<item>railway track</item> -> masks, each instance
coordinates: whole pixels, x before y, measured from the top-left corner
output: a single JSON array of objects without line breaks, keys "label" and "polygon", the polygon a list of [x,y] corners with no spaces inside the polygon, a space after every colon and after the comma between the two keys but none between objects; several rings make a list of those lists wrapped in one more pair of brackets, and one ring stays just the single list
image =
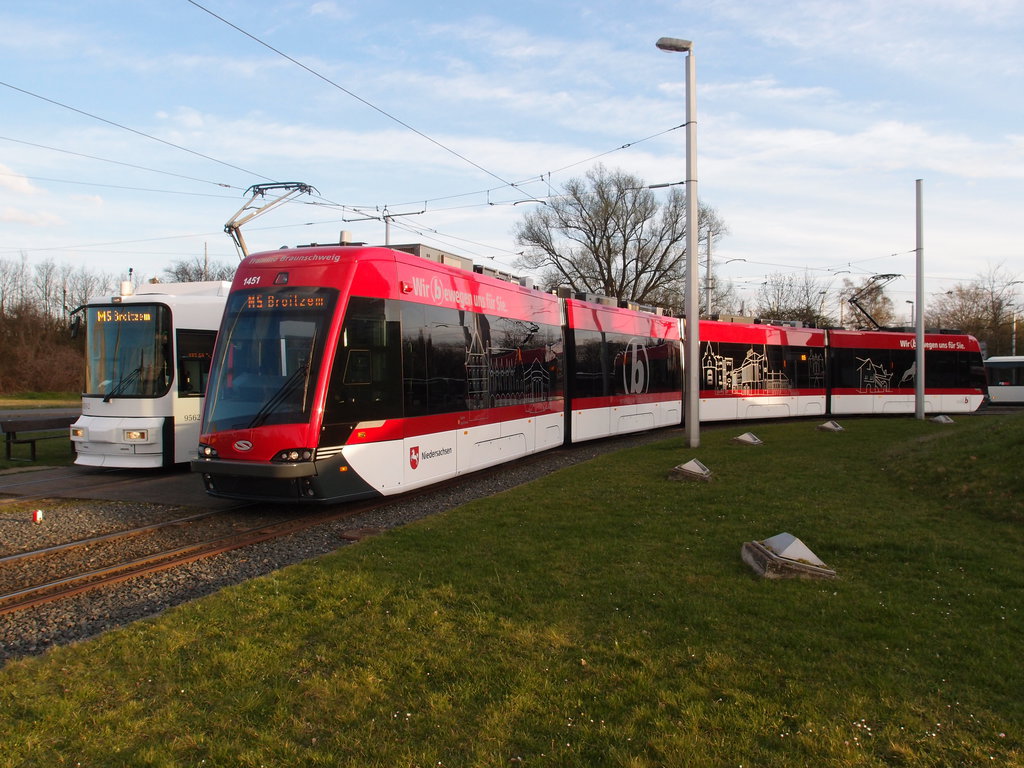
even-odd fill
[{"label": "railway track", "polygon": [[[474,478],[465,476],[400,495],[319,508],[285,507],[233,503],[230,507],[209,509],[181,517],[69,541],[51,542],[44,546],[0,556],[0,616],[13,616],[33,608],[181,567],[225,553],[296,534],[331,522],[382,512],[387,516],[389,506],[417,506],[417,499],[467,483]],[[126,475],[121,471],[82,473],[73,468],[47,473],[47,477],[32,477],[32,472],[0,477],[0,494],[11,494],[10,498],[0,498],[0,505],[45,506],[45,500],[64,502],[82,492],[103,491],[106,498],[120,499],[128,486],[151,487],[155,490],[142,494],[152,503],[169,478],[164,475]],[[366,529],[357,524],[336,534],[342,540],[354,541],[379,532],[380,528]],[[542,457],[525,458],[520,464],[526,467]],[[171,478],[179,483],[191,478]],[[59,499],[53,492],[59,487]]]},{"label": "railway track", "polygon": [[[245,505],[226,511],[210,511],[0,557],[0,615],[13,613],[134,578],[172,569],[199,560],[296,533],[319,525],[357,515],[387,505],[386,499],[371,502],[351,504],[311,513],[307,510],[260,513],[255,524],[250,512],[253,506]],[[358,531],[348,538],[360,538]]]},{"label": "railway track", "polygon": [[[393,497],[385,497],[318,508],[235,503],[231,507],[207,510],[179,517],[0,556],[0,617],[138,578],[178,568],[194,562],[288,536],[333,522],[354,518],[400,504],[465,483],[465,476]],[[91,491],[103,486],[115,497],[124,484],[144,484],[151,478],[128,476],[88,484]],[[356,528],[339,533],[341,540],[356,541],[380,531],[376,529]],[[38,499],[52,499],[52,493],[38,492],[0,501],[25,505]],[[71,470],[65,478],[72,483],[81,476]]]}]

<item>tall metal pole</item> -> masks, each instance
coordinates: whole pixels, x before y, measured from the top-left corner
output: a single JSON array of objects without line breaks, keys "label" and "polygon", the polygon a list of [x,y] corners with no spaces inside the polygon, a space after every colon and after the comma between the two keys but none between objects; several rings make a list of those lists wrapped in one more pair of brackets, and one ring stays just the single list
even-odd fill
[{"label": "tall metal pole", "polygon": [[700,447],[699,404],[700,391],[698,265],[698,207],[696,153],[696,79],[693,46],[691,41],[674,38],[662,37],[655,43],[660,50],[686,53],[686,146],[687,150],[686,171],[686,258],[684,312],[686,317],[684,340],[684,435],[688,446],[692,448]]},{"label": "tall metal pole", "polygon": [[706,256],[705,285],[705,311],[710,317],[711,311],[712,289],[712,233],[709,225],[707,232]]},{"label": "tall metal pole", "polygon": [[925,419],[925,344],[924,321],[925,308],[924,295],[924,254],[922,188],[922,179],[917,179],[916,184],[916,302],[914,308],[916,312],[915,325],[916,334],[915,355],[915,417],[920,420]]}]

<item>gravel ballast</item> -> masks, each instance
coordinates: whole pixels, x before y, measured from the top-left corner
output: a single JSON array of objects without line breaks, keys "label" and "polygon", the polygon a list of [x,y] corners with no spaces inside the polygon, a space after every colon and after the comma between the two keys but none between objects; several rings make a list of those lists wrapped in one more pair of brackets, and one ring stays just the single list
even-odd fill
[{"label": "gravel ballast", "polygon": [[[458,483],[404,499],[397,496],[393,504],[354,517],[321,525],[296,534],[202,560],[164,572],[97,589],[74,597],[0,617],[0,664],[24,656],[42,653],[51,647],[87,639],[112,628],[122,626],[232,585],[336,550],[350,542],[342,536],[348,531],[394,528],[516,486],[605,453],[672,436],[671,429],[573,446],[468,475]],[[44,509],[44,523],[32,524],[30,511],[13,514],[0,508],[0,540],[3,554],[41,547],[183,516],[196,509],[146,503],[62,500],[38,505]]]}]

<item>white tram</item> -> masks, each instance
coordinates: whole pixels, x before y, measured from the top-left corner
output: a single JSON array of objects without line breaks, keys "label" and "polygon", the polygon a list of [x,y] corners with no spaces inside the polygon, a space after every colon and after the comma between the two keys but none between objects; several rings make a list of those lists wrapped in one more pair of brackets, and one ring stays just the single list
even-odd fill
[{"label": "white tram", "polygon": [[81,417],[70,427],[70,437],[77,452],[76,465],[130,468],[160,468],[188,462],[195,458],[205,391],[213,347],[231,284],[225,280],[204,282],[147,284],[131,290],[130,283],[123,284],[121,295],[94,297],[83,307],[86,332],[86,365]]},{"label": "white tram", "polygon": [[988,383],[988,397],[990,402],[994,404],[1024,404],[1024,356],[996,356],[987,358],[984,362]]}]

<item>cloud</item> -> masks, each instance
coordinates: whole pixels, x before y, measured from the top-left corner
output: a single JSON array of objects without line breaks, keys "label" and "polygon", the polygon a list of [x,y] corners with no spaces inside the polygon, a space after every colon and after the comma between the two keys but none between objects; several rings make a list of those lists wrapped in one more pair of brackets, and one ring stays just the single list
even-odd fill
[{"label": "cloud", "polygon": [[742,126],[723,127],[719,133],[712,132],[703,143],[704,151],[736,168],[745,166],[753,171],[772,168],[791,177],[837,171],[867,173],[913,172],[918,173],[934,172],[962,179],[1024,179],[1024,143],[1019,135],[993,141],[978,140],[966,134],[931,130],[922,125],[895,121],[878,121],[864,126],[861,130],[844,133],[830,130],[797,128],[755,129]]},{"label": "cloud", "polygon": [[969,82],[982,73],[1017,73],[1024,71],[1024,56],[1016,42],[1024,29],[1018,0],[869,0],[852,3],[845,0],[801,0],[779,5],[758,4],[743,0],[725,0],[713,6],[717,14],[787,60],[847,60],[866,71],[873,69],[907,74],[924,79]]},{"label": "cloud", "polygon": [[340,7],[337,2],[330,0],[323,0],[313,3],[309,10],[310,16],[319,16],[338,21],[347,21],[352,19],[354,15],[351,11]]},{"label": "cloud", "polygon": [[0,163],[0,189],[6,189],[18,194],[29,195],[33,195],[39,192],[38,188],[33,185],[27,177],[14,171],[8,166]]},{"label": "cloud", "polygon": [[[775,77],[763,77],[755,79],[735,82],[725,82],[702,84],[698,86],[700,97],[708,97],[715,102],[754,99],[770,101],[776,104],[781,100],[786,102],[819,101],[834,100],[839,95],[834,88],[821,86],[784,86]],[[665,92],[682,95],[685,89],[681,81],[677,84],[665,84],[659,89]]]},{"label": "cloud", "polygon": [[63,224],[63,220],[59,216],[44,210],[29,210],[8,206],[0,210],[0,221],[26,225],[37,228],[58,226]]},{"label": "cloud", "polygon": [[45,56],[62,56],[77,53],[86,42],[79,33],[73,30],[46,23],[40,23],[9,17],[0,14],[0,48],[8,55],[19,51],[36,57]]}]

